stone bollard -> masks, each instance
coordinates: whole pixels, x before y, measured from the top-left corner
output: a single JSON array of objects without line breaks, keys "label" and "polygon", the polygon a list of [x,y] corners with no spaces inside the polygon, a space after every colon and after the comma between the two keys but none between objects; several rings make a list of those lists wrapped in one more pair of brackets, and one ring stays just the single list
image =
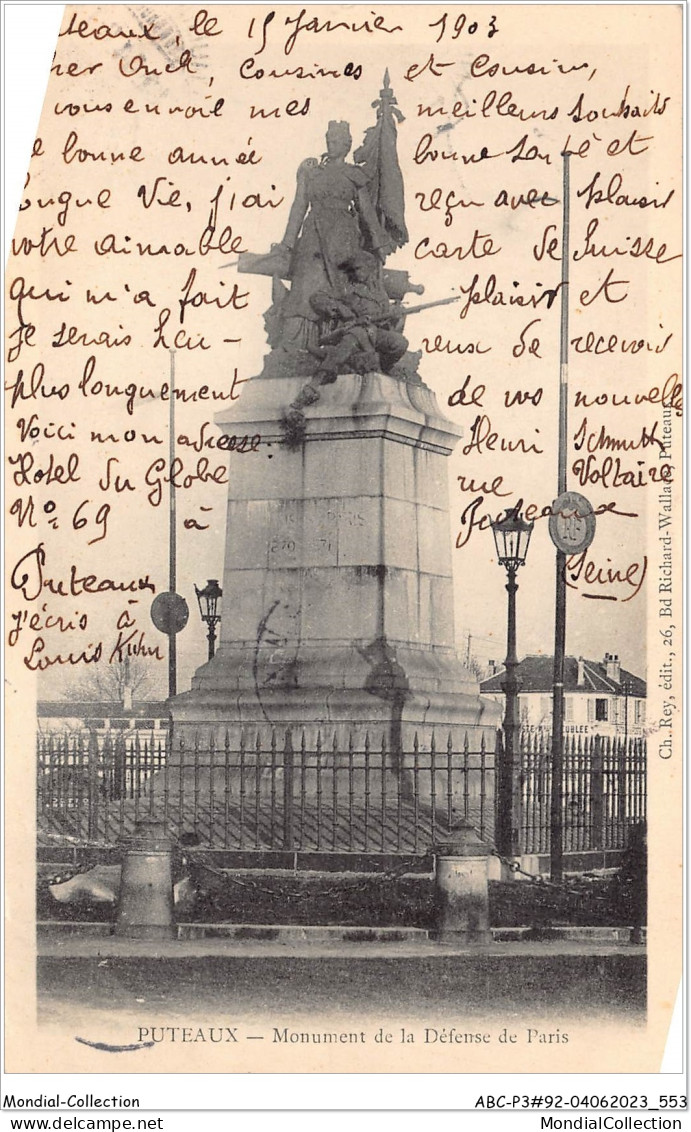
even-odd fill
[{"label": "stone bollard", "polygon": [[451,833],[453,840],[436,846],[436,898],[437,916],[436,935],[440,940],[480,944],[492,942],[489,920],[488,884],[490,853],[489,847],[479,839],[471,825],[460,824]]},{"label": "stone bollard", "polygon": [[177,934],[174,920],[173,883],[173,844],[166,834],[165,823],[154,819],[145,819],[137,822],[133,837],[125,840],[115,932],[117,936],[151,940],[174,939]]}]

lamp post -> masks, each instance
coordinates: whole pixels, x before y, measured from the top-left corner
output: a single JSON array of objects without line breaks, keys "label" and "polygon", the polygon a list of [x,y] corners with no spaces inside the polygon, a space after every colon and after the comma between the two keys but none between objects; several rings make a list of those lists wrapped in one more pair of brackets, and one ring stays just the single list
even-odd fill
[{"label": "lamp post", "polygon": [[516,574],[519,566],[524,566],[534,523],[525,521],[519,513],[522,500],[513,508],[507,509],[505,517],[491,523],[499,564],[505,567],[507,574],[508,609],[507,652],[505,663],[505,677],[501,685],[505,695],[505,713],[503,725],[504,743],[503,759],[499,767],[498,798],[498,825],[497,846],[501,854],[508,857],[517,857],[520,851],[520,794],[518,737],[520,726],[518,696],[521,685],[516,672],[518,664],[516,649]]},{"label": "lamp post", "polygon": [[204,588],[200,590],[195,584],[195,591],[198,601],[201,619],[208,627],[208,659],[212,660],[215,654],[216,632],[216,627],[222,617],[218,611],[219,602],[222,597],[222,591],[216,579],[210,579]]}]

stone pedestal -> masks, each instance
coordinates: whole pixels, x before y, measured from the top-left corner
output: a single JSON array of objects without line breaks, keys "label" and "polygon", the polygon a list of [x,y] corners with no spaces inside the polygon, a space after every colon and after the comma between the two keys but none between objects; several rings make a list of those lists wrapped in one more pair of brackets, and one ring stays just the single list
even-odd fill
[{"label": "stone pedestal", "polygon": [[138,821],[133,837],[125,844],[121,874],[115,935],[130,938],[156,940],[176,938],[173,908],[174,906],[172,868],[173,845],[167,836],[164,824],[157,819]]},{"label": "stone pedestal", "polygon": [[437,847],[436,878],[437,912],[437,935],[441,940],[479,944],[491,942],[488,887],[490,854],[488,846],[479,839],[471,827],[455,829],[453,841]]},{"label": "stone pedestal", "polygon": [[346,749],[351,734],[357,746],[368,732],[373,742],[411,751],[416,732],[427,749],[433,728],[441,746],[451,733],[455,749],[461,749],[467,731],[471,751],[479,751],[482,732],[488,753],[493,751],[499,708],[479,697],[477,683],[459,661],[455,647],[446,460],[461,432],[440,413],[433,392],[420,381],[403,381],[377,373],[343,375],[321,390],[320,401],[306,409],[306,438],[297,451],[284,446],[279,420],[306,381],[300,377],[253,378],[236,406],[215,418],[225,434],[261,434],[257,452],[231,455],[220,645],[214,659],[197,669],[190,692],[177,696],[171,708],[177,734],[215,730],[219,744],[228,729],[234,745],[242,729],[250,746],[257,732],[296,726],[313,746],[318,730]]}]

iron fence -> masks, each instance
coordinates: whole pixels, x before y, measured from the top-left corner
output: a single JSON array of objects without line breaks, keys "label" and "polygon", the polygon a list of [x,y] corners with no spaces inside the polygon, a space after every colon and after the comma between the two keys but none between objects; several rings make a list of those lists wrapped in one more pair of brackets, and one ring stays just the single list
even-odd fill
[{"label": "iron fence", "polygon": [[[296,850],[421,853],[446,838],[460,820],[470,821],[482,837],[493,840],[495,830],[494,797],[495,754],[483,739],[472,747],[468,733],[455,745],[450,734],[441,745],[433,732],[424,742],[416,736],[409,750],[389,750],[385,741],[340,744],[336,734],[309,742],[304,732],[272,731],[249,740],[197,734],[192,742],[118,735],[97,738],[95,733],[39,737],[37,748],[38,833],[61,834],[113,843],[132,832],[136,821],[147,816],[164,819],[173,835],[191,834],[205,847],[234,850]],[[565,852],[619,849],[626,847],[630,827],[646,819],[646,739],[566,735],[564,749],[562,821]],[[542,730],[521,733],[519,774],[520,842],[522,854],[550,853],[551,734]],[[497,738],[497,762],[501,757],[501,732]]]},{"label": "iron fence", "polygon": [[[562,821],[565,852],[625,848],[629,829],[646,819],[647,744],[645,738],[567,735],[564,740],[564,757],[562,787]],[[520,738],[520,781],[521,845],[523,853],[550,853],[551,732],[541,730],[536,732],[522,732]]]},{"label": "iron fence", "polygon": [[338,735],[317,733],[311,744],[304,732],[272,731],[252,738],[196,734],[191,743],[182,736],[161,741],[121,736],[97,741],[96,734],[38,738],[38,832],[113,842],[131,833],[137,821],[147,816],[164,819],[172,836],[191,835],[201,845],[216,849],[423,853],[436,842],[445,839],[460,820],[469,821],[484,838],[494,837],[494,755],[483,734],[473,750],[468,733],[456,745],[449,734],[441,745],[433,732],[423,740],[416,735],[409,750],[389,749],[385,740],[339,741]]}]

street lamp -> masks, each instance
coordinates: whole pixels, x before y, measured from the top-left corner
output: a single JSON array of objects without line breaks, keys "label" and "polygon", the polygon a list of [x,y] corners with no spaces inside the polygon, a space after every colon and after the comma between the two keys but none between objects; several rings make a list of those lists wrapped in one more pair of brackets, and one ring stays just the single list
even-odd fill
[{"label": "street lamp", "polygon": [[491,523],[499,564],[505,567],[507,574],[508,609],[507,650],[504,679],[501,685],[505,695],[505,712],[503,725],[504,741],[503,759],[499,768],[498,797],[498,848],[501,855],[515,858],[520,852],[520,794],[518,770],[518,737],[520,725],[518,695],[521,685],[516,673],[518,662],[516,650],[516,574],[519,566],[524,565],[534,524],[523,519],[519,512],[522,504],[522,500],[513,508],[507,509],[505,517]]},{"label": "street lamp", "polygon": [[212,660],[215,653],[216,627],[221,618],[218,608],[222,595],[222,591],[216,579],[207,580],[206,586],[201,590],[195,585],[195,591],[198,601],[201,619],[208,625],[208,659]]}]

